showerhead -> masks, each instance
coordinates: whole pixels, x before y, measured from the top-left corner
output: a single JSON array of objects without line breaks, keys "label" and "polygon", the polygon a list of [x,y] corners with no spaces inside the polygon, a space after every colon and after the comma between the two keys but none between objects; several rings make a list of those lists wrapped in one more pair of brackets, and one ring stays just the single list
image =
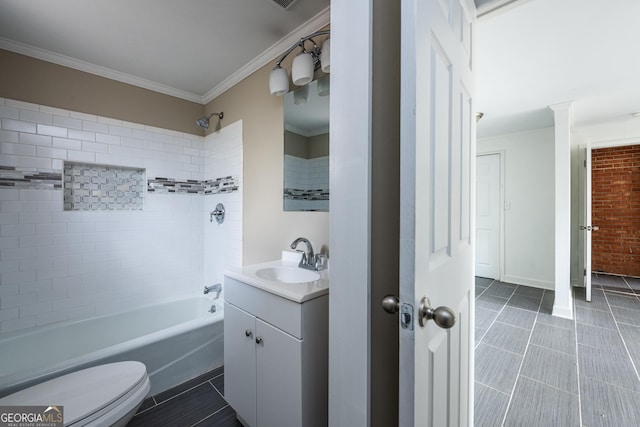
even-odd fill
[{"label": "showerhead", "polygon": [[209,126],[210,118],[215,115],[216,117],[217,115],[220,120],[224,118],[224,115],[223,111],[219,113],[212,113],[207,116],[204,116],[196,120],[196,124],[201,127],[208,130]]}]

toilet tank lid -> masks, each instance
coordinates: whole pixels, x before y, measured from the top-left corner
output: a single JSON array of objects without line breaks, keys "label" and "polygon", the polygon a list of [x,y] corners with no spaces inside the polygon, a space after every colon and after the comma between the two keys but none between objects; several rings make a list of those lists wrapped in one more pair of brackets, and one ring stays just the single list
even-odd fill
[{"label": "toilet tank lid", "polygon": [[24,405],[63,406],[65,425],[73,423],[80,419],[90,415],[113,403],[147,379],[146,367],[143,363],[135,361],[126,361],[101,365],[70,373],[33,386],[0,399],[0,405]]}]

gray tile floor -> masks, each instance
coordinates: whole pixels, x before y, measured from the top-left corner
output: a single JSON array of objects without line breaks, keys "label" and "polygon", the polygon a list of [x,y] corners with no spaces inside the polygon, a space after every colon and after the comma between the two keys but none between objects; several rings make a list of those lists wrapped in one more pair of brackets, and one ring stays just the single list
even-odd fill
[{"label": "gray tile floor", "polygon": [[137,413],[129,423],[127,427],[170,427],[177,426],[204,427],[208,426],[215,427],[242,427],[237,420],[235,411],[224,401],[224,367],[219,368],[160,393],[145,400]]},{"label": "gray tile floor", "polygon": [[554,292],[480,278],[476,279],[475,411],[475,426],[545,426],[623,427],[640,425],[640,336],[640,279],[625,278],[593,274],[592,302],[585,302],[584,289],[575,289],[575,321],[551,316]]},{"label": "gray tile floor", "polygon": [[[586,303],[583,289],[576,289],[574,321],[551,316],[554,292],[480,278],[476,278],[475,426],[572,427],[623,427],[640,426],[640,304],[640,279],[625,278],[594,274],[592,300]],[[224,374],[222,367],[147,399],[129,426],[239,426],[233,410],[224,400]]]}]

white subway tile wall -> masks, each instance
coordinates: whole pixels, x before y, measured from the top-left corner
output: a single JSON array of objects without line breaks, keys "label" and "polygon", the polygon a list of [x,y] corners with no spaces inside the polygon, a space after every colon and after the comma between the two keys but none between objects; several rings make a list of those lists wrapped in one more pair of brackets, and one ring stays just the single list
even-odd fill
[{"label": "white subway tile wall", "polygon": [[[220,278],[224,269],[242,263],[241,217],[242,123],[238,122],[205,137],[14,100],[0,98],[0,334],[45,325],[54,322],[89,317],[202,291],[203,285]],[[65,161],[146,169],[146,177],[169,177],[182,181],[207,179],[230,176],[236,177],[240,191],[221,195],[145,193],[144,209],[136,211],[63,211],[63,190],[46,179],[61,175]],[[209,213],[218,201],[219,197],[225,204],[228,219],[221,225],[209,223]],[[22,187],[6,175],[28,172],[40,179],[37,186]],[[210,247],[225,248],[216,260],[210,260]]]},{"label": "white subway tile wall", "polygon": [[[203,215],[205,219],[204,234],[205,243],[204,254],[205,259],[204,270],[206,284],[222,283],[224,271],[231,266],[236,267],[242,266],[242,191],[233,191],[204,195]],[[210,134],[205,141],[205,176],[231,176],[235,186],[242,190],[242,166],[243,162],[242,139],[242,122],[238,121],[224,128],[222,132]],[[225,206],[225,218],[223,223],[219,225],[215,220],[210,221],[210,214],[219,202]]]},{"label": "white subway tile wall", "polygon": [[284,183],[284,210],[329,210],[329,157],[327,156],[310,159],[301,158],[285,154],[284,159],[285,168]]}]

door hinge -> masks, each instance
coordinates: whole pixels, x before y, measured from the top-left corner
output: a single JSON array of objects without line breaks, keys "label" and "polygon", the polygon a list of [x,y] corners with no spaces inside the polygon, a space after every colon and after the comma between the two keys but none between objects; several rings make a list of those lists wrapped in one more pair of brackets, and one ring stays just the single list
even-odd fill
[{"label": "door hinge", "polygon": [[586,169],[587,164],[586,160],[584,160],[584,166]]},{"label": "door hinge", "polygon": [[583,269],[583,276],[586,276],[587,274],[586,269]]}]

